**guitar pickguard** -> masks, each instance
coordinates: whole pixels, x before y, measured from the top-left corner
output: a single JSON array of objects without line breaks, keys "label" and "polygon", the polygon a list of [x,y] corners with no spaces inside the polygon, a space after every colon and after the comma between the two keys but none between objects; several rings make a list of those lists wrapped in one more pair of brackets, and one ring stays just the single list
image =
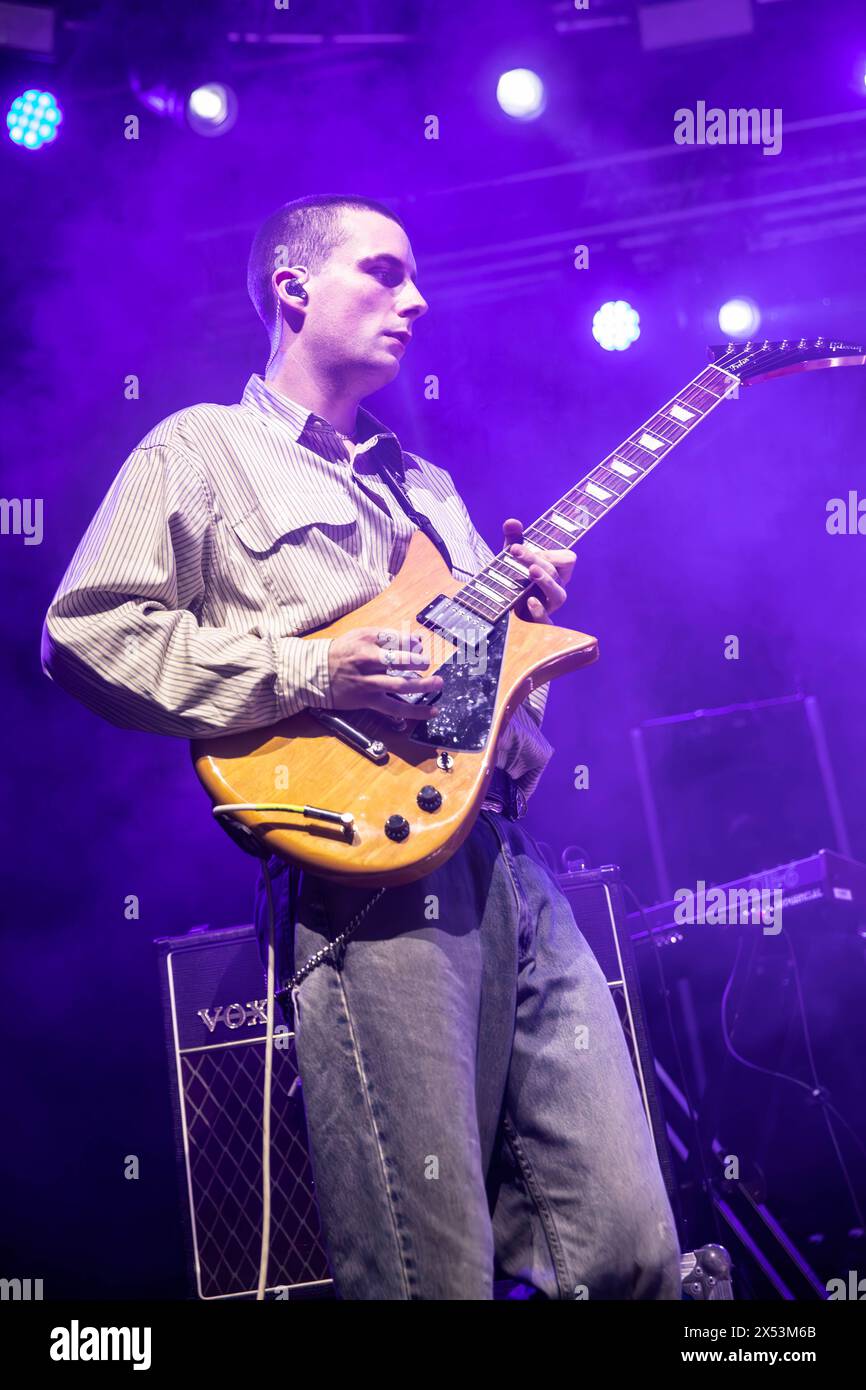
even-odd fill
[{"label": "guitar pickguard", "polygon": [[410,737],[412,741],[428,746],[469,751],[480,751],[486,746],[493,719],[509,620],[505,617],[493,625],[484,625],[485,631],[476,644],[463,640],[457,652],[434,673],[443,678],[443,689],[435,704],[433,716],[423,724],[417,724]]}]

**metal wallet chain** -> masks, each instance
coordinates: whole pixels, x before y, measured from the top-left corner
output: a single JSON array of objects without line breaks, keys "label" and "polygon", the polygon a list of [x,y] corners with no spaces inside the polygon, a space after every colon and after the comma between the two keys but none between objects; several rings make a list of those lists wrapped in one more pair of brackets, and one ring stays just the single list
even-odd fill
[{"label": "metal wallet chain", "polygon": [[[280,999],[284,1009],[289,1009],[294,1016],[294,992],[312,971],[328,959],[338,970],[342,968],[347,942],[360,925],[366,915],[387,889],[383,886],[378,889],[339,935],[309,958],[302,967],[294,973],[288,983],[275,992],[275,998]],[[290,890],[290,915],[294,927],[295,923],[295,904],[297,892],[297,881],[295,867],[289,867],[292,880]]]}]

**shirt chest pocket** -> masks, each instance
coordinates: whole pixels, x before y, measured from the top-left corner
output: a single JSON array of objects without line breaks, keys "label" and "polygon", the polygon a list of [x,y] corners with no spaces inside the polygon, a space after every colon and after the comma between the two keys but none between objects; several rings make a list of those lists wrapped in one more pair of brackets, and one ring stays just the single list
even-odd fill
[{"label": "shirt chest pocket", "polygon": [[277,499],[259,500],[249,511],[227,518],[227,543],[233,553],[229,561],[235,583],[245,575],[254,588],[261,585],[283,610],[288,610],[298,630],[306,630],[326,620],[336,601],[335,564],[344,555],[361,558],[361,539],[356,512],[345,492],[317,479],[315,493],[294,494]]}]

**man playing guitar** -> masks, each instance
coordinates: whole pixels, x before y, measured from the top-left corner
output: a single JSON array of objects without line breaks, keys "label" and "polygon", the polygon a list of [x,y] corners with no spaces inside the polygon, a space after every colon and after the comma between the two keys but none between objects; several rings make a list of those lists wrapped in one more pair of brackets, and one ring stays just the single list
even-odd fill
[{"label": "man playing guitar", "polygon": [[[522,1279],[548,1298],[678,1299],[679,1255],[674,1224],[620,1025],[606,982],[533,838],[518,823],[553,751],[541,730],[546,685],[519,705],[496,749],[496,772],[481,811],[462,846],[434,872],[376,895],[306,872],[296,893],[288,860],[272,858],[282,974],[290,975],[363,913],[342,957],[309,971],[295,992],[295,1039],[322,1227],[338,1295],[350,1299],[491,1299],[494,1277]],[[416,515],[446,551],[454,576],[468,579],[492,559],[447,471],[403,450],[394,434],[359,403],[396,377],[416,323],[426,311],[406,229],[392,211],[365,198],[301,198],[280,208],[258,229],[250,256],[247,287],[271,341],[266,373],[252,376],[239,404],[189,406],[157,424],[127,458],[75,553],[45,619],[42,666],[55,681],[113,723],[185,738],[241,733],[310,710],[373,709],[398,722],[429,718],[430,710],[393,698],[437,690],[424,633],[357,628],[332,639],[303,638],[381,592],[398,570],[417,525],[385,478],[395,478]],[[520,521],[509,517],[502,529],[510,553],[535,581],[518,614],[545,624],[564,602],[574,552],[524,545]],[[263,941],[261,884],[256,925]]]}]

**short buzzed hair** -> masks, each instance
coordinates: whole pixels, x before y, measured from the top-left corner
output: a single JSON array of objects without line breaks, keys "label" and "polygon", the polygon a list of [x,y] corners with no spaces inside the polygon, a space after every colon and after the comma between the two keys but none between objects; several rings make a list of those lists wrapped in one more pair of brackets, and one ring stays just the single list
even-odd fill
[{"label": "short buzzed hair", "polygon": [[309,195],[286,203],[269,216],[259,227],[255,235],[248,260],[247,277],[248,294],[268,334],[272,355],[278,345],[280,320],[277,300],[271,281],[274,271],[281,266],[304,265],[313,273],[318,272],[336,247],[347,238],[341,215],[343,209],[367,209],[388,218],[405,230],[404,224],[392,210],[377,201],[354,195]]}]

